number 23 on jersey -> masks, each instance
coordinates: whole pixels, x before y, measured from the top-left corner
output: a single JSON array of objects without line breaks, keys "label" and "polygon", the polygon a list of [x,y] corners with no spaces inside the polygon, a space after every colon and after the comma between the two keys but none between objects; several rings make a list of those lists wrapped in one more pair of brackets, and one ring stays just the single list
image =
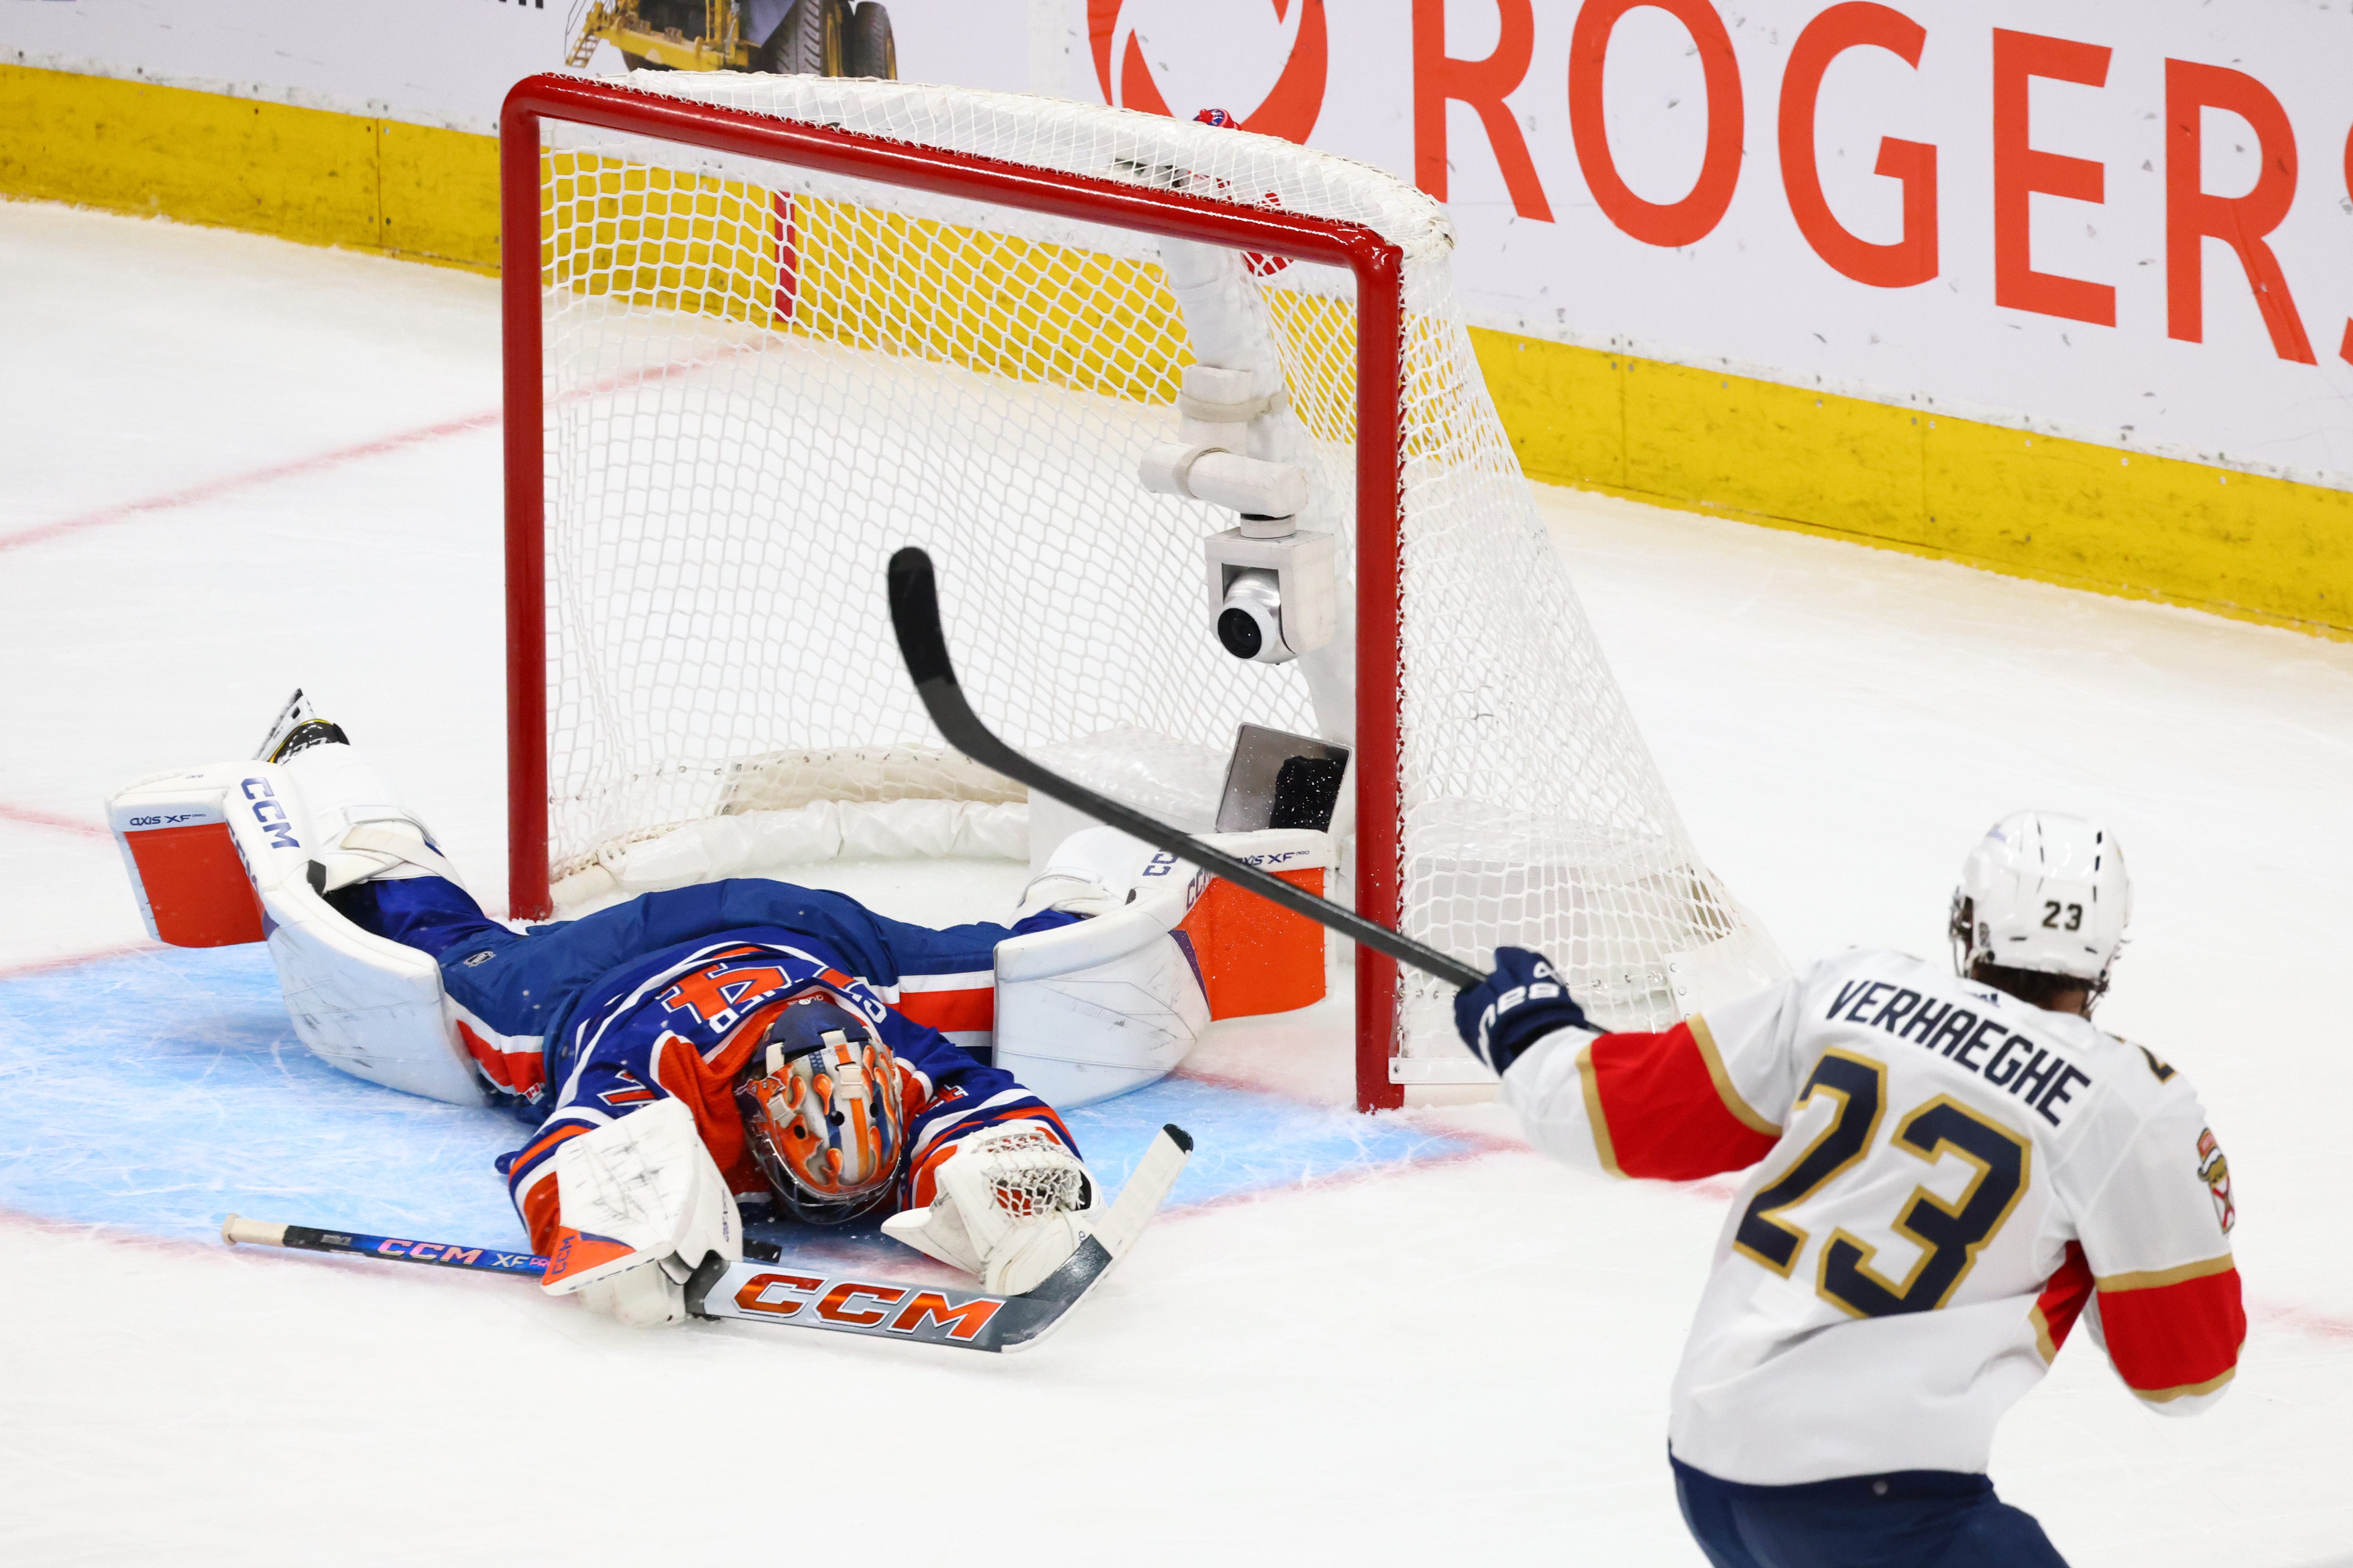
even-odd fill
[{"label": "number 23 on jersey", "polygon": [[[1896,1208],[1893,1228],[1919,1246],[1921,1254],[1900,1280],[1874,1268],[1875,1248],[1842,1227],[1833,1229],[1819,1252],[1817,1293],[1855,1317],[1879,1317],[1931,1310],[1945,1305],[2011,1214],[2031,1179],[2031,1148],[2029,1139],[1942,1093],[1898,1117],[1886,1146],[1934,1166],[1950,1153],[1976,1168],[1963,1191],[1949,1203],[1921,1184]],[[1871,1157],[1887,1112],[1887,1068],[1865,1056],[1833,1047],[1815,1065],[1795,1106],[1800,1111],[1819,1098],[1835,1103],[1835,1114],[1783,1175],[1757,1193],[1743,1213],[1734,1237],[1734,1249],[1785,1278],[1791,1273],[1810,1237],[1784,1215]]]}]

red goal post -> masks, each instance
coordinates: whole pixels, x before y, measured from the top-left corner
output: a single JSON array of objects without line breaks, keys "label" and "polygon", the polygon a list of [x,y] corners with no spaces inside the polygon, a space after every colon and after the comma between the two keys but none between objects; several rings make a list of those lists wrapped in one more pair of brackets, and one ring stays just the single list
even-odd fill
[{"label": "red goal post", "polygon": [[[507,95],[500,120],[509,688],[510,910],[522,919],[551,913],[545,451],[542,124],[563,121],[1009,208],[1347,268],[1356,281],[1356,690],[1365,695],[1356,716],[1356,908],[1392,928],[1399,922],[1400,860],[1398,704],[1374,695],[1398,691],[1404,315],[1400,248],[1367,226],[1178,190],[1069,174],[557,74],[523,79]],[[1355,972],[1356,1099],[1360,1110],[1401,1105],[1404,1087],[1391,1079],[1398,1031],[1398,986],[1393,961],[1359,949]]]}]

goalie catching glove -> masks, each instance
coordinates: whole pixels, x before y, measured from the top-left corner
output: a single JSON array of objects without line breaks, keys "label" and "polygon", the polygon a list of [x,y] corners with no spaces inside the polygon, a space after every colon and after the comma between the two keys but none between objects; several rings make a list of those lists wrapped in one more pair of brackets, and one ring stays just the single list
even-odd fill
[{"label": "goalie catching glove", "polygon": [[965,1136],[932,1171],[936,1194],[929,1206],[896,1214],[883,1223],[884,1234],[977,1277],[987,1292],[1012,1295],[1029,1290],[1060,1267],[1091,1236],[1098,1205],[1097,1186],[1083,1163],[1042,1121],[1020,1120],[1000,1123]]}]

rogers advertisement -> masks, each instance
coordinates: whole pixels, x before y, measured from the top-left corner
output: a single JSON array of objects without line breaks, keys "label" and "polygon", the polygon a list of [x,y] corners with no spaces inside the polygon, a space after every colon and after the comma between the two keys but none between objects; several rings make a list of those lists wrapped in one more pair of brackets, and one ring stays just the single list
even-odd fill
[{"label": "rogers advertisement", "polygon": [[1384,166],[1448,201],[1458,228],[1457,281],[1473,320],[1488,326],[2353,489],[2353,9],[2328,0],[1993,1],[1977,5],[1771,0],[420,0],[359,12],[298,0],[0,0],[0,58],[488,132],[508,82],[579,58],[589,70],[622,69],[624,53],[688,68],[893,68],[900,79],[1048,93],[1182,115],[1222,107],[1250,128]]}]

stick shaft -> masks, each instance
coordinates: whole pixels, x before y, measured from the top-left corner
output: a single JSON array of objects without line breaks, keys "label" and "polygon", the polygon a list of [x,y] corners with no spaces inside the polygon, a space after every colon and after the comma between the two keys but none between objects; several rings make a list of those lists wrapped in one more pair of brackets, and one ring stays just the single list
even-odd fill
[{"label": "stick shaft", "polygon": [[946,740],[972,759],[1145,843],[1187,860],[1378,952],[1464,990],[1483,983],[1482,972],[1266,872],[1125,805],[1099,795],[1029,760],[990,731],[974,713],[953,672],[940,624],[931,563],[923,552],[911,547],[895,553],[889,571],[890,600],[895,632],[920,699]]},{"label": "stick shaft", "polygon": [[390,1260],[537,1279],[544,1273],[548,1260],[527,1252],[326,1230],[312,1227],[256,1221],[231,1215],[223,1223],[222,1238],[232,1245],[262,1245],[312,1251],[369,1257]]},{"label": "stick shaft", "polygon": [[[1193,1140],[1180,1128],[1169,1124],[1151,1142],[1129,1181],[1102,1216],[1103,1229],[1086,1238],[1061,1266],[1025,1293],[1016,1296],[913,1284],[800,1262],[765,1243],[746,1242],[744,1258],[732,1261],[712,1253],[686,1285],[685,1306],[691,1316],[848,1333],[994,1352],[1019,1352],[1048,1335],[1128,1249],[1158,1211],[1190,1155]],[[533,1255],[251,1220],[231,1214],[221,1226],[225,1242],[367,1257],[539,1279],[549,1260]]]}]

